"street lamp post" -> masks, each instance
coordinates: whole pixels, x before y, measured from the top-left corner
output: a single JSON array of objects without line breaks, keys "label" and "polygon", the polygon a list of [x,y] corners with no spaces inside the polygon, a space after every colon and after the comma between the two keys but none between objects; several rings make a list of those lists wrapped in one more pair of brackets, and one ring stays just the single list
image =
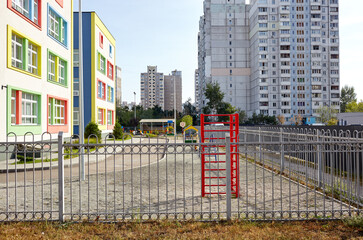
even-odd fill
[{"label": "street lamp post", "polygon": [[176,142],[176,80],[175,76],[173,76],[174,80],[174,136]]},{"label": "street lamp post", "polygon": [[135,135],[136,133],[136,124],[137,126],[136,121],[136,92],[134,92],[134,115],[135,123],[135,127],[134,131],[135,129]]},{"label": "street lamp post", "polygon": [[85,165],[83,153],[84,149],[83,150],[84,140],[84,100],[83,95],[84,97],[83,90],[83,52],[82,31],[82,0],[79,0],[79,32],[78,30],[79,38],[79,109],[80,113],[79,126],[80,155],[80,175],[81,180],[85,180]]}]

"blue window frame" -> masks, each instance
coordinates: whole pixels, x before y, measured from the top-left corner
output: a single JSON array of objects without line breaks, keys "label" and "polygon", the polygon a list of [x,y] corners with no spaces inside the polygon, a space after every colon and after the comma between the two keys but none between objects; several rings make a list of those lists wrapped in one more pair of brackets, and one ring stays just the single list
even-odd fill
[{"label": "blue window frame", "polygon": [[66,20],[58,13],[48,4],[48,36],[60,43],[62,45],[66,47],[68,46],[68,30],[68,24]]}]

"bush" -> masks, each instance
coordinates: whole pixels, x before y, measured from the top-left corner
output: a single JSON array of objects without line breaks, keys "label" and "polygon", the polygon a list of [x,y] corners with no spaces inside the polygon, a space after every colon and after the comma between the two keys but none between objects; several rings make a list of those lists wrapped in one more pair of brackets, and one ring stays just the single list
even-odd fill
[{"label": "bush", "polygon": [[[17,155],[17,160],[18,158],[19,162],[24,162],[24,155]],[[28,157],[27,155],[26,160],[26,162],[33,162],[34,160],[34,158],[32,157]]]},{"label": "bush", "polygon": [[98,142],[101,142],[101,132],[98,127],[98,124],[95,123],[91,121],[91,122],[88,123],[85,129],[85,134],[84,134],[86,139],[92,135],[95,135],[93,136],[91,137],[97,136],[98,140]]},{"label": "bush", "polygon": [[114,127],[113,134],[116,140],[117,139],[122,139],[124,134],[123,130],[121,126],[118,121],[117,121]]}]

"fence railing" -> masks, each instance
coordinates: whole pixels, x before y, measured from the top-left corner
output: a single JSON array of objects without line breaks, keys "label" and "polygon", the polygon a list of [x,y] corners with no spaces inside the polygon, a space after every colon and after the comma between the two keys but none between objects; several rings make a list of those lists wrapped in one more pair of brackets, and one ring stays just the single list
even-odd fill
[{"label": "fence railing", "polygon": [[[167,219],[211,221],[227,219],[274,220],[337,219],[360,214],[362,209],[362,169],[363,143],[358,133],[300,132],[284,132],[279,129],[266,131],[262,129],[241,128],[237,148],[231,148],[228,140],[205,143],[185,143],[181,140],[166,137],[154,138],[145,137],[131,138],[126,137],[120,141],[107,137],[101,141],[89,139],[86,144],[79,144],[77,140],[66,141],[61,134],[56,139],[28,142],[19,142],[15,141],[0,143],[0,155],[6,159],[0,162],[0,221],[25,221],[44,220],[77,221],[135,221]],[[240,196],[237,198],[231,194],[230,165],[230,154],[238,154]],[[202,166],[200,156],[203,150],[208,152],[206,162],[207,167],[216,171],[209,171],[204,180],[209,192],[218,192],[222,194],[202,197]]]}]

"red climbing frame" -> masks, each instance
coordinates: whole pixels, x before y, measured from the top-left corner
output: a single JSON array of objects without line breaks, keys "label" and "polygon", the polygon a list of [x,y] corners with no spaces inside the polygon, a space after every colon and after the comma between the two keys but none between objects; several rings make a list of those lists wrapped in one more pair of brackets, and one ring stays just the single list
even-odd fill
[{"label": "red climbing frame", "polygon": [[[215,194],[219,195],[226,194],[226,170],[225,168],[226,160],[219,156],[226,155],[226,152],[219,149],[225,147],[225,133],[230,133],[230,139],[231,179],[231,192],[235,197],[239,197],[239,158],[238,149],[239,119],[239,114],[201,114],[201,143],[216,142],[216,145],[202,145],[201,153],[202,169],[202,197]],[[218,122],[208,121],[208,118],[226,117],[230,120],[226,122]]]}]

